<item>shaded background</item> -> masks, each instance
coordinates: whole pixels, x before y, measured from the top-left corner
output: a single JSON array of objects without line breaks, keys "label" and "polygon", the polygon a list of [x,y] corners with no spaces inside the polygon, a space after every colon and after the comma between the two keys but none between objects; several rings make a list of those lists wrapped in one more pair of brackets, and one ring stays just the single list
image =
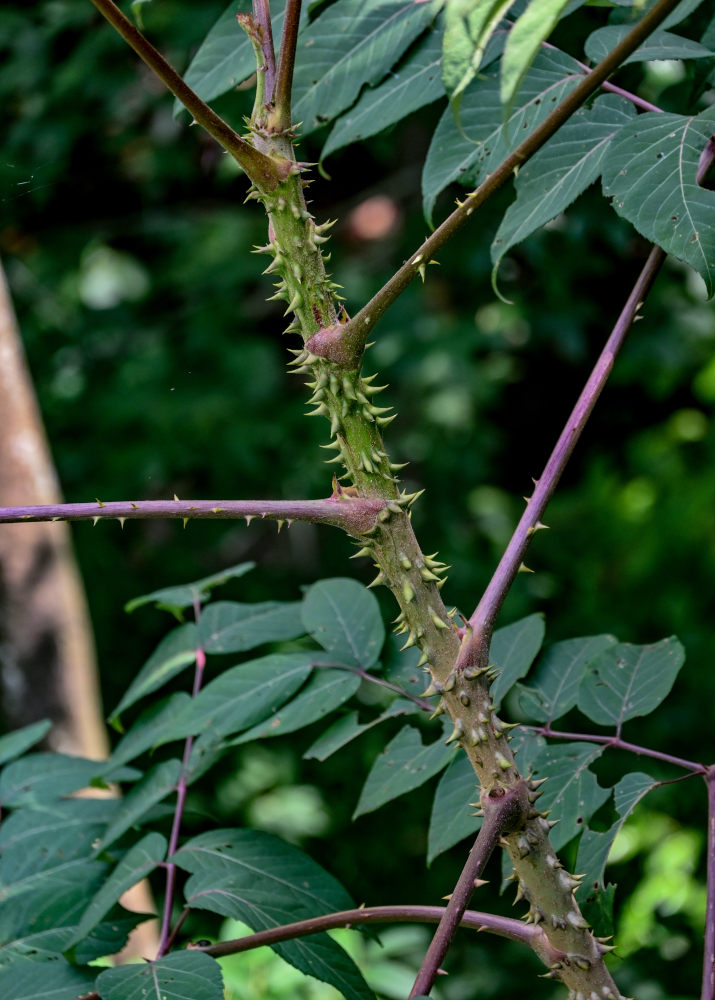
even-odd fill
[{"label": "shaded background", "polygon": [[[172,115],[172,100],[87,3],[4,3],[0,16],[0,105],[6,120],[0,169],[0,246],[65,499],[316,497],[329,495],[331,472],[317,446],[328,441],[327,424],[302,419],[307,392],[298,379],[286,377],[282,306],[266,302],[265,259],[246,250],[265,241],[265,223],[254,203],[242,206],[246,182],[211,140]],[[423,548],[453,565],[444,598],[469,613],[493,569],[529,490],[648,251],[642,240],[591,189],[569,213],[513,252],[500,272],[500,289],[514,304],[497,301],[490,287],[489,243],[512,193],[507,189],[443,250],[425,285],[411,287],[378,326],[365,371],[379,370],[391,387],[380,399],[400,413],[385,436],[394,461],[407,461],[405,487],[428,488],[413,517]],[[502,624],[535,610],[545,611],[548,640],[606,631],[638,643],[678,634],[689,658],[667,707],[625,735],[693,759],[712,759],[711,721],[715,690],[711,655],[715,553],[715,321],[699,277],[669,260],[574,457],[531,553],[532,576],[519,578],[503,612]],[[424,870],[429,797],[412,796],[349,825],[363,776],[388,731],[371,735],[332,762],[307,766],[299,755],[317,734],[312,731],[236,755],[194,804],[233,824],[237,816],[294,837],[369,903],[439,900],[455,879],[463,852],[455,850]],[[345,561],[352,548],[340,533],[297,524],[279,536],[269,524],[150,522],[74,526],[73,535],[94,622],[105,705],[110,708],[168,626],[157,612],[142,610],[127,618],[121,607],[130,597],[253,558],[259,568],[229,591],[244,600],[289,599],[320,576],[351,575],[368,582],[369,567]],[[704,789],[693,781],[659,790],[636,816],[611,877],[639,893],[625,924],[635,950],[621,987],[645,1000],[698,993],[704,864]],[[442,103],[367,143],[330,158],[311,189],[318,218],[337,217],[331,265],[352,313],[373,293],[426,235],[419,189],[421,165]],[[178,69],[183,69],[224,4],[144,3],[145,29]],[[490,942],[470,946],[468,965],[442,986],[448,998],[522,995],[509,967],[523,952]],[[644,95],[670,110],[686,110],[694,85],[690,70],[675,65],[646,77]],[[560,42],[573,53],[602,17],[586,10],[562,25]],[[214,103],[237,128],[250,108],[251,92],[237,92]],[[316,161],[324,135],[316,134],[301,147],[301,158]],[[624,762],[606,758],[602,780],[617,778]],[[709,15],[695,13],[687,33],[699,38]],[[532,996],[554,996],[554,986],[534,980]],[[632,66],[621,77],[637,87],[644,69]],[[393,616],[389,595],[382,594],[385,615]],[[656,910],[664,932],[650,923]]]}]

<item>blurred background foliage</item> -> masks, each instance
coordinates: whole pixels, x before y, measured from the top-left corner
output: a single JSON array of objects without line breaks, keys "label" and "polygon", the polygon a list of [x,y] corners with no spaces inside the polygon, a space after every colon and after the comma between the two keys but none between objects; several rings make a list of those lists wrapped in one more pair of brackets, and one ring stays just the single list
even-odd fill
[{"label": "blurred background foliage", "polygon": [[[270,288],[250,245],[265,243],[265,223],[254,203],[244,207],[245,181],[210,139],[172,114],[172,101],[87,2],[6,0],[0,11],[0,99],[5,121],[0,169],[0,247],[66,499],[316,497],[329,495],[331,475],[317,446],[328,441],[327,425],[303,419],[306,389],[285,373],[282,307],[264,301]],[[399,411],[386,439],[409,489],[427,487],[413,517],[422,545],[453,565],[445,598],[469,613],[495,565],[528,493],[648,250],[592,189],[566,214],[512,253],[500,271],[500,288],[513,304],[496,300],[490,285],[489,242],[512,195],[506,189],[442,252],[425,285],[413,285],[381,322],[365,364],[391,384],[383,398]],[[667,708],[625,734],[690,759],[711,760],[713,581],[715,577],[715,321],[699,277],[668,260],[570,465],[528,561],[535,574],[518,578],[501,622],[544,610],[549,640],[605,631],[638,643],[678,634],[689,659]],[[457,848],[424,870],[429,797],[411,796],[351,825],[350,818],[366,768],[384,741],[385,730],[369,735],[324,765],[300,761],[314,731],[237,753],[193,805],[225,823],[244,819],[299,841],[368,903],[435,902],[451,888],[464,852]],[[166,629],[166,619],[145,609],[127,619],[121,607],[131,596],[198,577],[250,557],[259,569],[227,591],[245,600],[292,597],[320,576],[351,575],[368,582],[371,566],[346,562],[352,546],[338,533],[298,524],[279,536],[269,524],[148,522],[75,526],[74,536],[95,625],[107,709]],[[616,909],[624,934],[622,989],[646,1000],[698,993],[706,805],[699,781],[661,788],[623,832],[612,877],[624,886]],[[419,189],[421,162],[442,108],[437,104],[376,139],[331,157],[311,189],[318,218],[336,217],[332,265],[352,313],[373,293],[426,235]],[[469,936],[459,940],[466,961],[440,983],[440,995],[449,999],[523,996],[513,965],[532,961],[513,945]],[[181,70],[225,4],[155,0],[142,6],[145,29]],[[629,67],[623,79],[670,110],[687,111],[694,84],[688,66]],[[584,9],[560,27],[560,44],[577,54],[586,32],[603,22],[597,10]],[[251,106],[249,91],[218,99],[215,107],[238,127]],[[561,988],[530,979],[531,996],[556,997]],[[300,157],[316,161],[323,135],[305,142]],[[710,14],[697,12],[686,25],[699,38]],[[619,776],[619,761],[606,756],[603,779]],[[413,962],[416,931],[408,931],[402,953]],[[266,995],[286,996],[295,988],[271,983]]]}]

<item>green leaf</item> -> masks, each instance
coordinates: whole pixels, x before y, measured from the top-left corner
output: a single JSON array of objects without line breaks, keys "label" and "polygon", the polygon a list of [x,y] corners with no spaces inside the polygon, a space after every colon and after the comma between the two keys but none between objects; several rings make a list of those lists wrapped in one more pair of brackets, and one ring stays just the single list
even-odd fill
[{"label": "green leaf", "polygon": [[189,1000],[224,1000],[223,979],[219,963],[210,956],[200,952],[188,950],[171,953],[156,961],[139,965],[126,965],[106,970],[100,974],[97,980],[97,990],[103,1000]]},{"label": "green leaf", "polygon": [[[185,888],[187,903],[194,908],[203,908],[241,920],[258,930],[354,906],[352,899],[338,882],[322,868],[296,848],[271,835],[251,830],[216,830],[192,839],[175,854],[173,859],[179,867],[193,873]],[[304,972],[335,986],[350,1000],[367,1000],[372,996],[356,966],[335,942],[322,933],[305,939],[275,945],[274,950],[292,965]]]},{"label": "green leaf", "polygon": [[51,728],[52,724],[51,720],[42,720],[0,737],[0,765],[1,765],[22,755],[30,747],[41,741]]},{"label": "green leaf", "polygon": [[520,689],[519,705],[533,719],[543,722],[552,722],[565,714],[577,704],[579,688],[587,667],[603,650],[616,643],[616,638],[610,635],[601,635],[560,641],[549,647],[540,661],[529,687]]},{"label": "green leaf", "polygon": [[55,753],[33,753],[8,764],[0,773],[0,803],[3,808],[23,806],[44,806],[49,802],[59,799],[80,789],[88,787],[108,770],[107,762]]},{"label": "green leaf", "polygon": [[[663,30],[657,30],[632,54],[622,64],[655,60],[703,58],[713,56],[713,52],[702,44]],[[632,25],[622,24],[603,27],[593,32],[587,39],[585,45],[586,56],[595,63],[600,62],[632,30]]]},{"label": "green leaf", "polygon": [[319,581],[307,593],[304,600],[302,613],[305,630],[340,662],[368,669],[376,663],[385,640],[385,631],[377,601],[373,594],[362,585],[346,577]]},{"label": "green leaf", "polygon": [[619,728],[626,720],[651,713],[667,696],[685,659],[684,648],[674,636],[653,644],[637,645],[624,643],[609,647],[589,665],[579,691],[578,708],[591,720],[602,725],[613,725]]},{"label": "green leaf", "polygon": [[315,653],[307,650],[294,653],[273,654],[241,664],[225,672],[200,691],[175,720],[167,738],[175,739],[208,732],[215,741],[255,725],[280,708],[300,687],[310,674]]},{"label": "green leaf", "polygon": [[360,677],[354,673],[338,669],[325,668],[315,671],[305,688],[291,701],[275,714],[243,734],[233,742],[239,744],[270,736],[278,736],[303,728],[324,717],[345,702],[357,691],[361,682]]},{"label": "green leaf", "polygon": [[610,142],[620,129],[635,117],[636,113],[630,102],[613,95],[606,95],[597,99],[592,108],[582,108],[567,121],[550,141],[529,161],[519,171],[515,179],[516,201],[507,209],[491,247],[491,256],[496,269],[503,256],[515,245],[565,210],[600,174]]},{"label": "green leaf", "polygon": [[581,898],[585,898],[604,889],[604,870],[615,837],[636,805],[651,789],[660,783],[647,774],[642,772],[633,772],[624,776],[613,789],[616,809],[619,818],[608,831],[585,830],[579,844],[575,870],[586,875],[576,894]]},{"label": "green leaf", "polygon": [[211,590],[233,579],[244,575],[256,566],[254,562],[245,562],[188,584],[161,589],[146,595],[132,599],[125,606],[125,612],[130,613],[139,607],[151,603],[161,610],[166,610],[176,615],[181,620],[180,612],[198,602],[202,604],[210,598]]},{"label": "green leaf", "polygon": [[[124,947],[131,931],[138,923],[155,918],[153,914],[130,913],[117,905],[108,915],[106,920],[98,925],[80,944],[73,948],[71,958],[74,963],[82,965],[101,957],[116,954]],[[47,930],[24,935],[0,946],[0,967],[4,966],[16,957],[26,957],[36,961],[42,961],[53,958],[67,950],[75,930],[74,926],[53,926]],[[64,915],[60,913],[58,918],[61,922]]]},{"label": "green leaf", "polygon": [[557,852],[574,837],[585,829],[586,822],[609,797],[610,790],[599,785],[595,775],[588,768],[593,761],[600,757],[604,749],[603,745],[578,742],[559,745],[548,745],[537,756],[533,766],[533,772],[536,777],[549,777],[544,786],[539,808],[550,812],[549,819],[558,823],[551,832],[550,838],[554,848]]},{"label": "green leaf", "polygon": [[353,818],[375,810],[391,800],[420,786],[444,768],[456,754],[456,748],[452,745],[445,745],[442,737],[427,746],[422,745],[420,731],[406,724],[377,757],[363,787]]},{"label": "green leaf", "polygon": [[715,130],[715,106],[711,106],[697,116],[691,117],[665,113],[645,113],[623,129],[612,141],[603,172],[603,188],[617,213],[631,222],[640,234],[661,246],[667,252],[689,264],[704,278],[710,297],[715,291],[715,192],[699,186],[695,180],[701,153]]},{"label": "green leaf", "polygon": [[433,136],[424,167],[422,182],[425,214],[430,220],[437,195],[451,182],[458,181],[464,185],[476,185],[549,115],[554,108],[581,80],[583,72],[579,64],[569,56],[557,49],[546,49],[538,54],[525,78],[518,97],[518,106],[504,124],[498,81],[495,72],[486,73],[483,78],[475,79],[464,91],[460,108],[460,122],[458,127],[450,108],[442,117]]},{"label": "green leaf", "polygon": [[505,696],[514,684],[528,672],[543,642],[545,627],[543,615],[538,613],[527,617],[494,632],[489,653],[489,662],[498,668],[499,675],[492,685],[490,692],[492,700],[496,706],[500,705]]},{"label": "green leaf", "polygon": [[134,759],[146,751],[167,742],[167,735],[173,725],[175,720],[191,702],[191,696],[185,692],[178,692],[150,705],[137,720],[117,745],[109,760],[109,766],[116,766]]},{"label": "green leaf", "polygon": [[72,966],[60,955],[52,955],[39,962],[25,957],[15,957],[6,965],[0,958],[0,994],[7,1000],[75,1000],[79,996],[91,991],[97,970],[76,969]]},{"label": "green leaf", "polygon": [[157,867],[166,858],[167,840],[161,835],[154,832],[145,836],[127,852],[94,896],[79,922],[71,943],[78,943],[96,926],[115,904],[122,894],[133,886]]},{"label": "green leaf", "polygon": [[271,601],[254,604],[241,604],[233,602],[217,602],[209,606],[202,614],[199,625],[199,640],[206,653],[232,653],[246,651],[266,643],[296,638],[304,634],[300,612],[301,602],[275,602]]},{"label": "green leaf", "polygon": [[384,712],[368,722],[360,723],[357,711],[352,712],[339,719],[334,723],[302,754],[305,759],[317,759],[323,761],[353,740],[368,730],[386,720],[397,716],[421,712],[420,708],[412,701],[397,697]]},{"label": "green leaf", "polygon": [[508,115],[512,108],[523,80],[545,41],[556,26],[570,0],[531,0],[526,11],[519,17],[509,33],[502,59],[500,89],[502,102]]},{"label": "green leaf", "polygon": [[177,760],[168,760],[154,766],[121,800],[113,818],[96,849],[97,854],[104,850],[135,824],[156,804],[176,789],[181,771],[181,762]]},{"label": "green leaf", "polygon": [[487,46],[494,32],[515,0],[452,0],[446,5],[442,60],[442,77],[445,89],[450,98],[453,110],[457,113],[462,93],[475,77],[483,62]]},{"label": "green leaf", "polygon": [[195,662],[198,639],[198,632],[195,623],[187,623],[176,628],[164,637],[132,682],[112,714],[109,722],[118,727],[120,714],[128,708],[165,684]]},{"label": "green leaf", "polygon": [[388,73],[408,47],[428,26],[435,17],[444,0],[428,0],[422,3],[403,0],[340,0],[328,8],[299,36],[296,57],[296,70],[293,83],[293,121],[303,122],[303,131],[307,133],[334,118],[353,103],[364,84],[375,85]]},{"label": "green leaf", "polygon": [[429,827],[427,861],[428,865],[438,856],[465,838],[475,833],[481,825],[482,819],[474,815],[475,807],[469,803],[474,802],[479,798],[479,790],[476,786],[475,774],[467,755],[461,754],[453,759],[439,781],[433,803]]},{"label": "green leaf", "polygon": [[363,140],[382,131],[411,113],[443,96],[444,91],[440,76],[440,60],[441,42],[439,32],[433,30],[427,33],[425,40],[378,86],[366,88],[354,106],[339,118],[327,140],[321,154],[322,160],[331,153],[354,142]]}]

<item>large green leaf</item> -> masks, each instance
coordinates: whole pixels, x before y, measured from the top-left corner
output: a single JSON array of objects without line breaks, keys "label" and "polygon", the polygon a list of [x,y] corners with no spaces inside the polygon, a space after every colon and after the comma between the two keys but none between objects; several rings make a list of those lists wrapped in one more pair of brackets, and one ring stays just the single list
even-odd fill
[{"label": "large green leaf", "polygon": [[[130,913],[117,906],[111,910],[104,921],[95,927],[83,941],[72,949],[71,957],[73,962],[81,965],[105,956],[117,954],[124,946],[131,931],[140,922],[153,918],[153,914]],[[48,930],[27,934],[0,945],[0,966],[8,963],[15,957],[28,957],[35,961],[41,961],[53,958],[67,950],[75,932],[75,926],[51,926]],[[65,915],[60,912],[58,919],[60,923]]]},{"label": "large green leaf", "polygon": [[510,205],[502,220],[491,247],[492,260],[496,268],[509,249],[562,212],[600,175],[610,141],[620,129],[635,117],[636,113],[630,102],[613,95],[606,95],[597,99],[592,108],[581,108],[532,159],[520,169],[515,179],[516,201]]},{"label": "large green leaf", "polygon": [[310,588],[304,600],[302,613],[305,630],[340,662],[368,669],[376,663],[385,640],[385,632],[377,601],[373,594],[358,582],[348,578],[337,578],[321,581]]},{"label": "large green leaf", "polygon": [[0,737],[0,765],[21,756],[26,750],[43,739],[52,727],[52,722],[48,720],[42,720]]},{"label": "large green leaf", "polygon": [[231,580],[243,576],[256,566],[254,562],[244,562],[191,583],[161,589],[145,595],[130,600],[125,606],[125,610],[129,613],[141,606],[151,603],[155,604],[159,609],[167,610],[177,615],[186,608],[201,604],[208,600],[213,589]]},{"label": "large green leaf", "polygon": [[689,263],[704,278],[710,297],[715,292],[715,192],[699,186],[696,177],[700,155],[715,131],[715,106],[711,106],[696,117],[662,113],[645,113],[623,129],[612,141],[603,171],[603,188],[617,213],[630,221],[641,234],[674,256]]},{"label": "large green leaf", "polygon": [[[271,835],[251,830],[217,830],[194,838],[182,847],[173,858],[179,867],[193,873],[184,890],[189,906],[203,908],[244,921],[255,930],[276,926],[296,920],[353,907],[353,901],[340,884],[322,868],[296,848]],[[372,996],[356,966],[335,942],[322,934],[305,939],[276,945],[275,950],[287,961],[304,972],[335,986],[350,1000],[365,1000]]]},{"label": "large green leaf", "polygon": [[155,805],[176,789],[181,771],[181,762],[177,760],[167,760],[156,765],[122,798],[109,825],[96,849],[98,853],[104,850],[136,823]]},{"label": "large green leaf", "polygon": [[499,675],[491,687],[491,695],[493,703],[498,706],[516,681],[525,676],[534,660],[543,642],[545,627],[543,614],[537,613],[495,631],[490,647],[489,660],[499,671]]},{"label": "large green leaf", "polygon": [[188,950],[171,953],[156,961],[139,965],[125,965],[102,972],[97,979],[97,988],[102,1000],[190,1000],[224,1000],[223,979],[219,962],[202,952]]},{"label": "large green leaf", "polygon": [[206,732],[214,739],[219,739],[255,725],[280,708],[304,682],[312,671],[312,659],[316,655],[309,650],[294,653],[273,654],[241,664],[226,671],[200,691],[177,717],[166,738],[175,739]]},{"label": "large green leaf", "polygon": [[191,701],[191,696],[185,692],[177,692],[165,698],[152,703],[136,721],[117,745],[110,758],[109,765],[114,766],[126,763],[148,750],[167,742],[167,736],[175,720]]},{"label": "large green leaf", "polygon": [[423,711],[413,701],[403,698],[396,698],[383,713],[368,722],[360,723],[357,711],[351,712],[336,721],[307,749],[303,755],[305,759],[317,759],[323,761],[347,744],[368,730],[384,721],[401,715],[412,714]]},{"label": "large green leaf", "polygon": [[541,722],[552,722],[565,714],[577,704],[579,688],[587,667],[603,650],[616,643],[616,638],[610,635],[601,635],[560,641],[549,647],[540,661],[528,687],[521,688],[519,694],[519,705],[530,717]]},{"label": "large green leaf", "polygon": [[444,768],[456,754],[456,747],[444,744],[443,737],[426,746],[422,744],[420,731],[406,724],[377,757],[363,787],[353,818],[375,810],[389,801],[418,787]]},{"label": "large green leaf", "polygon": [[[657,30],[633,53],[622,64],[654,60],[702,58],[713,56],[713,52],[702,44],[663,30]],[[585,52],[588,58],[594,62],[599,62],[632,30],[632,26],[624,24],[605,26],[594,31],[587,39],[585,45]]]},{"label": "large green leaf", "polygon": [[508,35],[501,66],[500,86],[502,103],[509,112],[512,108],[522,82],[541,48],[542,44],[551,33],[571,0],[530,0],[526,10],[516,21]]},{"label": "large green leaf", "polygon": [[427,863],[430,864],[438,856],[465,838],[475,833],[481,825],[481,819],[475,815],[475,806],[469,804],[478,800],[479,794],[474,771],[468,758],[463,753],[453,759],[440,779],[433,802],[428,837]]},{"label": "large green leaf", "polygon": [[436,16],[444,0],[428,0],[419,4],[409,0],[340,0],[330,6],[299,36],[293,85],[293,121],[304,122],[304,131],[308,132],[335,117],[352,104],[365,84],[376,84],[388,73],[409,46]]},{"label": "large green leaf", "polygon": [[[0,771],[0,804],[3,808],[23,806],[42,806],[93,784],[101,784],[103,777],[109,769],[107,762],[55,753],[33,753],[10,763]],[[123,776],[127,778],[133,773],[127,770]],[[116,771],[111,777],[119,779],[120,775]]]},{"label": "large green leaf", "polygon": [[584,72],[579,64],[569,56],[557,49],[546,49],[538,54],[524,80],[518,96],[517,105],[505,124],[496,72],[487,73],[483,78],[475,79],[464,91],[460,108],[460,120],[458,126],[450,108],[443,115],[433,136],[424,167],[422,182],[425,214],[430,219],[436,198],[447,185],[455,181],[465,185],[476,185],[528,135],[580,81]]},{"label": "large green leaf", "polygon": [[141,700],[147,695],[160,688],[194,662],[198,643],[198,633],[195,623],[186,623],[176,628],[164,637],[132,682],[113,712],[110,720],[113,725],[119,725],[119,715],[132,705]]},{"label": "large green leaf", "polygon": [[167,840],[158,833],[150,833],[143,838],[128,851],[96,893],[80,919],[71,943],[80,942],[102,919],[116,903],[122,894],[144,878],[166,859]]},{"label": "large green leaf", "polygon": [[75,1000],[75,998],[91,991],[97,970],[78,969],[72,966],[60,955],[47,956],[44,961],[36,961],[26,957],[13,956],[12,960],[5,963],[0,956],[0,995],[6,1000]]},{"label": "large green leaf", "polygon": [[584,874],[585,878],[577,893],[581,899],[604,889],[604,870],[610,850],[617,834],[637,803],[653,788],[659,783],[649,775],[642,772],[633,772],[624,776],[613,789],[618,820],[606,831],[585,830],[579,844],[575,870]]},{"label": "large green leaf", "polygon": [[217,602],[209,606],[202,614],[198,628],[201,645],[207,653],[232,653],[246,651],[266,643],[296,638],[304,633],[301,617],[301,602],[275,602],[271,601],[254,604],[243,604],[232,602]]},{"label": "large green leaf", "polygon": [[443,96],[444,91],[440,77],[440,63],[441,41],[439,31],[431,30],[419,45],[379,86],[366,88],[354,106],[339,118],[329,136],[322,151],[321,159],[338,149],[376,134],[420,108]]},{"label": "large green leaf", "polygon": [[303,728],[324,717],[345,702],[356,692],[361,683],[360,677],[355,673],[337,669],[326,668],[316,670],[303,690],[280,710],[264,721],[241,735],[234,743],[239,744],[270,736],[278,736]]},{"label": "large green leaf", "polygon": [[637,645],[624,643],[609,647],[590,663],[579,690],[578,708],[597,724],[620,727],[627,719],[650,714],[667,696],[685,659],[684,648],[674,636],[653,644]]},{"label": "large green leaf", "polygon": [[549,819],[559,821],[550,834],[552,843],[557,851],[584,829],[588,820],[610,795],[610,790],[599,785],[595,775],[589,769],[590,764],[600,756],[604,749],[603,745],[578,742],[544,747],[534,761],[533,772],[536,777],[548,777],[539,807],[550,812]]}]

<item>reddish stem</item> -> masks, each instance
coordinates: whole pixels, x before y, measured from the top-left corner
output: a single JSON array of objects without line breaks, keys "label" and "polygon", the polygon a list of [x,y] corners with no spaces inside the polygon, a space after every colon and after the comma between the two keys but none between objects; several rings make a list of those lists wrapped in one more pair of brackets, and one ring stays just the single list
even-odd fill
[{"label": "reddish stem", "polygon": [[707,768],[706,779],[708,794],[707,864],[707,895],[702,985],[701,1000],[715,1000],[715,764]]},{"label": "reddish stem", "polygon": [[533,726],[526,726],[522,727],[542,736],[557,739],[564,739],[597,743],[605,746],[630,752],[640,756],[645,756],[678,766],[693,774],[708,774],[708,769],[705,765],[658,751],[649,749],[623,740],[618,736],[593,735],[552,730],[549,724],[543,727]]}]

